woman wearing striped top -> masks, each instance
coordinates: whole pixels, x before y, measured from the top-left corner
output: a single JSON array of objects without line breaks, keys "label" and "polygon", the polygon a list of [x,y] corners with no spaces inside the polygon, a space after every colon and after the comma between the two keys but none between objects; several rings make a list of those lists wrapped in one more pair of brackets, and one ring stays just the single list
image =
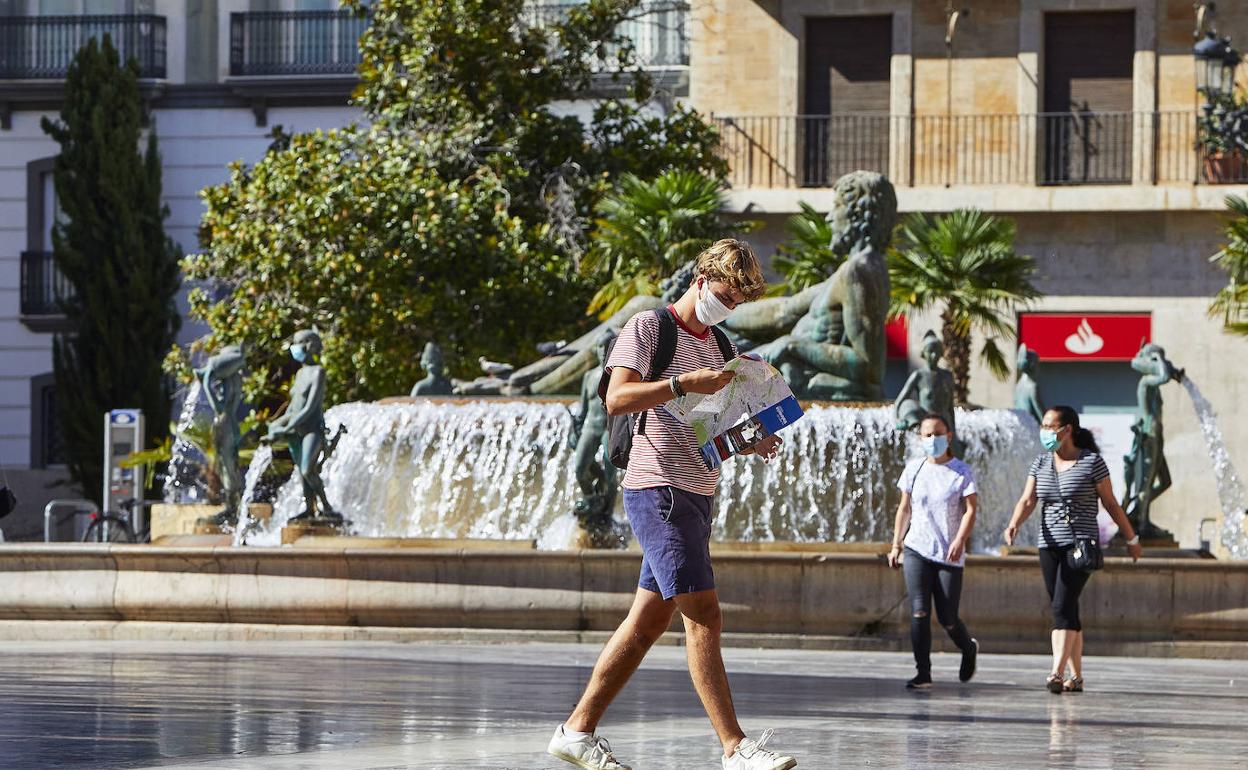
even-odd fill
[{"label": "woman wearing striped top", "polygon": [[[1126,538],[1128,552],[1135,561],[1143,554],[1139,539],[1114,496],[1108,470],[1090,431],[1080,427],[1078,415],[1070,406],[1056,406],[1047,411],[1041,424],[1040,439],[1045,449],[1032,464],[1024,490],[1004,535],[1006,543],[1012,545],[1021,526],[1040,503],[1041,510],[1040,564],[1051,603],[1053,626],[1051,637],[1054,666],[1045,684],[1052,693],[1081,692],[1083,688],[1082,669],[1083,633],[1079,615],[1078,599],[1091,573],[1071,568],[1067,557],[1078,538],[1100,538],[1097,521],[1098,501],[1103,505]],[[1064,679],[1068,666],[1071,674]]]}]

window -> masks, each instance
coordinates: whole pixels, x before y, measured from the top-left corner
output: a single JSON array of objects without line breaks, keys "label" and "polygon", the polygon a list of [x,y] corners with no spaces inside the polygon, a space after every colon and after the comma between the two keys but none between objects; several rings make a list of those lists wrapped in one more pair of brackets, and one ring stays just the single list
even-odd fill
[{"label": "window", "polygon": [[21,272],[20,301],[22,322],[34,331],[56,331],[55,323],[50,321],[51,317],[62,317],[58,299],[68,296],[68,286],[52,260],[52,231],[55,224],[63,215],[56,199],[53,177],[54,158],[46,158],[27,163],[27,249],[21,255]]},{"label": "window", "polygon": [[31,378],[31,468],[43,468],[65,464],[64,446],[57,404],[55,382],[52,372]]},{"label": "window", "polygon": [[1116,12],[1049,13],[1045,15],[1044,70],[1044,115],[1040,126],[1043,146],[1042,184],[1130,183],[1131,179],[1134,34],[1134,12]]},{"label": "window", "polygon": [[797,126],[803,145],[802,186],[827,187],[842,175],[860,169],[887,172],[888,168],[892,24],[892,16],[807,17],[806,23],[804,89],[804,115]]}]

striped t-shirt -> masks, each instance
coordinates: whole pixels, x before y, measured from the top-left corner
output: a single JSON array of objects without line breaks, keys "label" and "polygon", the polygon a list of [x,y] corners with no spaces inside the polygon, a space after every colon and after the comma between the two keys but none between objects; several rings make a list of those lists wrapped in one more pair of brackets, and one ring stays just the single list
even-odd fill
[{"label": "striped t-shirt", "polygon": [[[702,457],[693,429],[681,423],[660,407],[655,407],[646,416],[645,433],[634,435],[627,470],[621,485],[628,489],[643,489],[664,486],[672,486],[694,494],[715,495],[720,470],[709,470]],[[626,323],[616,341],[606,365],[608,373],[618,366],[634,370],[645,379],[658,340],[659,322],[652,311],[645,311],[634,316]],[[701,335],[693,333],[669,307],[677,322],[677,335],[675,353],[671,365],[654,379],[659,380],[704,368],[722,369],[725,364],[717,343],[709,328]]]},{"label": "striped t-shirt", "polygon": [[1097,483],[1111,475],[1101,455],[1085,449],[1074,465],[1058,474],[1051,452],[1042,452],[1031,465],[1029,474],[1036,479],[1036,494],[1042,511],[1040,547],[1064,547],[1074,544],[1076,537],[1099,538],[1097,518],[1099,498],[1096,489]]}]

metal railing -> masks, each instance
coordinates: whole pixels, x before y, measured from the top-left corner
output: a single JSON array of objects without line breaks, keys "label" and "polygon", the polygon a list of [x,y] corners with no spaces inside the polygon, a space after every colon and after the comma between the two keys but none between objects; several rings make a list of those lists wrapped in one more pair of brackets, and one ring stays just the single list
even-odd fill
[{"label": "metal railing", "polygon": [[888,174],[896,184],[914,186],[947,185],[1037,185],[1041,186],[1248,182],[1248,158],[1207,158],[1197,150],[1198,132],[1195,112],[1072,112],[1025,115],[903,116],[875,114],[715,117],[721,136],[721,152],[731,166],[731,184],[740,187],[828,187],[846,172],[861,169]]},{"label": "metal railing", "polygon": [[28,252],[20,254],[20,313],[25,316],[39,316],[62,315],[61,300],[72,296],[72,287],[56,266],[51,252]]},{"label": "metal railing", "polygon": [[0,16],[0,79],[64,79],[76,52],[91,39],[101,40],[106,34],[118,51],[123,62],[132,59],[137,62],[140,79],[162,79],[166,77],[166,19],[161,15],[85,15],[80,16]]},{"label": "metal railing", "polygon": [[[687,32],[689,5],[684,2],[642,2],[635,10],[630,18],[621,24],[617,31],[621,36],[631,41],[637,63],[644,68],[659,69],[689,66],[689,40]],[[563,22],[577,3],[548,4],[525,4],[523,17],[528,24],[535,27],[543,27]],[[609,47],[605,55],[608,61],[614,59],[618,52]]]},{"label": "metal railing", "polygon": [[369,23],[368,19],[347,11],[279,11],[230,13],[230,76],[350,75],[354,73],[361,60],[359,38]]}]

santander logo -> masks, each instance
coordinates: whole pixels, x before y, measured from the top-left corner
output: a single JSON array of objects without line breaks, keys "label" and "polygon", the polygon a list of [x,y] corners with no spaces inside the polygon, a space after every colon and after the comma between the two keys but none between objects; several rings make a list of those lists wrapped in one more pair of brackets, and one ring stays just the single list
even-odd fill
[{"label": "santander logo", "polygon": [[1067,337],[1064,344],[1066,349],[1072,353],[1079,355],[1092,355],[1104,348],[1105,340],[1095,332],[1087,319],[1083,318],[1077,328],[1075,333]]}]

